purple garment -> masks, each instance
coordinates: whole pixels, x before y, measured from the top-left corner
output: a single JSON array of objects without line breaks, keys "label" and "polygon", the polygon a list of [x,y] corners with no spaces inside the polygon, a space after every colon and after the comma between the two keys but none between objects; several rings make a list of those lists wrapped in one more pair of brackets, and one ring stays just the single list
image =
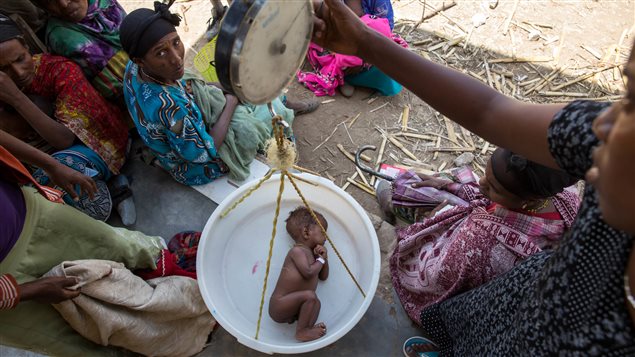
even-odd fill
[{"label": "purple garment", "polygon": [[0,263],[6,257],[17,241],[22,231],[26,216],[26,206],[22,192],[17,184],[11,183],[0,178]]},{"label": "purple garment", "polygon": [[125,11],[116,0],[88,0],[87,16],[78,23],[73,23],[53,17],[48,20],[46,35],[46,42],[49,49],[52,53],[69,58],[79,64],[87,78],[91,80],[106,67],[111,58],[122,49],[119,37],[119,27],[125,16]]}]

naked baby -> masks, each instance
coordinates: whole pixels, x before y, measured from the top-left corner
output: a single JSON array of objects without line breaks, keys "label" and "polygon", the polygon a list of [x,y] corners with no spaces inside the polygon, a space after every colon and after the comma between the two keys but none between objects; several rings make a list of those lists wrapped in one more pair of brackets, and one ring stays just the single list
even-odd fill
[{"label": "naked baby", "polygon": [[[295,243],[285,258],[281,272],[269,303],[269,315],[275,321],[281,323],[294,323],[297,319],[296,339],[304,342],[318,339],[326,334],[326,325],[322,323],[316,323],[320,310],[321,304],[315,292],[319,280],[326,280],[329,273],[327,254],[324,244],[326,238],[317,222],[313,218],[307,208],[299,207],[292,211],[286,221],[286,228]],[[328,223],[320,213],[314,211],[326,231]]]}]

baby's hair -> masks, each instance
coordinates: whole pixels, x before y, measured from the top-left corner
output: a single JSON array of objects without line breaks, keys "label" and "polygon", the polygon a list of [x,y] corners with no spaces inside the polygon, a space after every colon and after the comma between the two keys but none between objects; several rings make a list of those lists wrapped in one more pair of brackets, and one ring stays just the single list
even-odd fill
[{"label": "baby's hair", "polygon": [[[303,229],[312,225],[317,225],[317,223],[307,208],[303,206],[300,206],[293,210],[289,215],[286,221],[286,229],[293,237],[301,232],[294,231],[294,229]],[[315,214],[326,231],[328,228],[328,223],[322,214],[314,210]]]}]

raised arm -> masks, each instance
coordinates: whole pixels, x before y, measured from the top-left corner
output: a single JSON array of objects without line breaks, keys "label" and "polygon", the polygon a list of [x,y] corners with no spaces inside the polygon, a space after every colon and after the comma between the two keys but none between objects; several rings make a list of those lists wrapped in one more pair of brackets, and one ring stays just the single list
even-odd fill
[{"label": "raised arm", "polygon": [[511,150],[541,164],[558,168],[548,149],[547,136],[547,129],[553,117],[564,105],[545,105],[524,103],[499,93],[488,86],[460,72],[434,63],[423,58],[415,53],[401,47],[386,37],[365,26],[350,9],[337,0],[326,0],[323,9],[317,14],[324,22],[319,24],[314,40],[319,44],[336,52],[355,55],[376,66],[388,75],[406,87],[431,106],[447,117],[494,144]]}]

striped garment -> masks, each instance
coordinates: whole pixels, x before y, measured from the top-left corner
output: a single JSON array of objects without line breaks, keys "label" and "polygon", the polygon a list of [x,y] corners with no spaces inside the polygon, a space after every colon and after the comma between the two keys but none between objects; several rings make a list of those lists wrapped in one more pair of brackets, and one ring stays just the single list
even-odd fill
[{"label": "striped garment", "polygon": [[10,274],[0,275],[0,310],[5,310],[14,308],[18,304],[20,299],[17,282],[14,277]]}]

